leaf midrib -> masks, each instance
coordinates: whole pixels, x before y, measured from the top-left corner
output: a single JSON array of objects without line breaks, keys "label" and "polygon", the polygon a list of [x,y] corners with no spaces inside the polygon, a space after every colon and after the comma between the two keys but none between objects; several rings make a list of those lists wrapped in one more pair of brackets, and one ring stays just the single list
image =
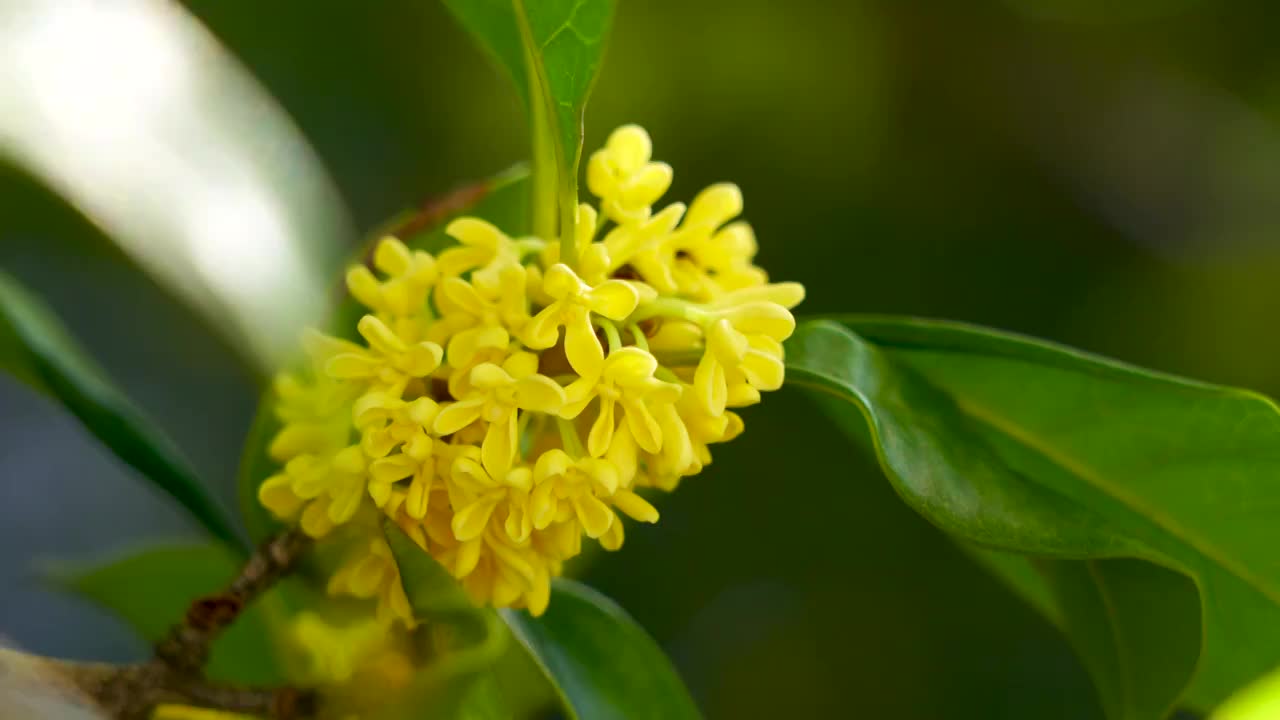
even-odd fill
[{"label": "leaf midrib", "polygon": [[1204,540],[1165,514],[1150,507],[1137,498],[1106,480],[1105,476],[1079,460],[1057,450],[1049,443],[1035,434],[1023,431],[1018,425],[962,395],[937,388],[951,397],[961,412],[1037,454],[1051,464],[1118,502],[1132,512],[1148,520],[1193,551],[1217,565],[1280,607],[1280,595],[1269,588],[1266,583],[1224,555],[1215,545]]}]

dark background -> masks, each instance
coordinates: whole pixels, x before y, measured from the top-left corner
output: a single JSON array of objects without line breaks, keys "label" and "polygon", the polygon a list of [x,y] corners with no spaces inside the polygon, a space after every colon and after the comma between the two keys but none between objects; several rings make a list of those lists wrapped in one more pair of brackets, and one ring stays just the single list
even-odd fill
[{"label": "dark background", "polygon": [[[1280,300],[1280,59],[1271,2],[976,0],[968,3],[623,0],[588,118],[587,147],[592,150],[619,123],[640,122],[654,137],[657,156],[676,167],[672,200],[724,179],[740,184],[771,276],[802,281],[810,293],[800,312],[894,312],[959,319],[1030,333],[1155,368],[1276,394],[1280,389],[1276,320]],[[621,603],[666,646],[709,717],[1098,718],[1088,679],[1060,637],[899,502],[873,463],[832,430],[804,397],[786,389],[747,413],[747,434],[662,504],[662,524],[629,529],[626,548],[594,565],[585,579]],[[428,0],[370,2],[186,2],[278,99],[323,158],[360,229],[372,227],[400,209],[507,166],[525,154],[523,115],[513,92],[439,6]],[[165,425],[227,498],[256,397],[254,380],[229,347],[124,260],[85,220],[17,171],[0,169],[0,265],[40,291],[125,388]],[[32,558],[100,556],[156,540],[194,537],[194,529],[48,403],[0,377],[0,632],[34,651],[97,658],[138,657],[146,650],[127,630],[91,606],[43,591],[31,578]]]}]

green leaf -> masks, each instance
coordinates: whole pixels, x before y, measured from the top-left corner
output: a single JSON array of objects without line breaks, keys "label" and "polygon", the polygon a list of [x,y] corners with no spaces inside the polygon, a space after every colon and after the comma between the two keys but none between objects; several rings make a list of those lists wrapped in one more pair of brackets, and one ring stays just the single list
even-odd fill
[{"label": "green leaf", "polygon": [[152,425],[105,377],[104,373],[83,353],[50,310],[12,278],[0,271],[0,361],[0,371],[8,372],[38,391],[59,402],[81,421],[84,427],[118,457],[177,502],[212,535],[232,547],[245,547],[226,511],[203,484],[172,441],[160,429]]},{"label": "green leaf", "polygon": [[[153,643],[165,637],[170,628],[182,619],[190,603],[197,598],[223,589],[237,574],[240,562],[222,547],[214,545],[190,545],[152,548],[97,567],[81,569],[55,568],[49,572],[50,579],[59,587],[90,600],[113,612],[148,641]],[[266,684],[282,682],[278,641],[285,610],[278,591],[273,591],[258,600],[238,617],[236,622],[213,644],[208,672],[211,678],[228,682]]]},{"label": "green leaf", "polygon": [[1211,720],[1273,720],[1280,716],[1280,671],[1274,671],[1234,695],[1212,714]]},{"label": "green leaf", "polygon": [[577,181],[582,145],[585,106],[597,76],[617,0],[444,0],[448,7],[484,48],[510,73],[529,111],[533,142],[533,228],[536,235],[546,238],[556,237],[556,207],[561,228],[573,228],[577,202]]},{"label": "green leaf", "polygon": [[594,720],[680,719],[701,717],[693,700],[658,644],[615,603],[583,585],[563,579],[554,580],[549,607],[544,615],[534,619],[526,611],[502,610],[502,614],[520,642],[529,650],[557,691],[570,717]]},{"label": "green leaf", "polygon": [[[371,257],[374,245],[387,235],[399,236],[409,247],[436,253],[455,242],[445,234],[444,227],[454,218],[465,215],[480,217],[494,223],[510,235],[517,236],[527,232],[528,170],[524,165],[518,165],[491,178],[465,186],[452,194],[427,202],[423,208],[403,211],[371,233],[360,254],[352,262]],[[252,424],[243,445],[237,481],[237,495],[240,511],[251,538],[259,542],[279,530],[280,524],[258,501],[257,491],[260,484],[281,466],[268,453],[269,444],[281,427],[274,413],[275,395],[268,389],[260,401]],[[356,323],[365,312],[362,306],[344,292],[326,326],[331,334],[356,340]]]},{"label": "green leaf", "polygon": [[269,370],[294,354],[298,331],[323,315],[333,274],[353,238],[343,204],[316,157],[282,109],[227,51],[178,3],[144,0],[107,4],[84,0],[6,0],[0,7],[0,66],[24,68],[7,81],[0,102],[0,158],[32,174],[77,208],[162,285],[195,308],[262,369]]},{"label": "green leaf", "polygon": [[1176,701],[1207,708],[1280,662],[1280,567],[1272,558],[1280,533],[1272,513],[1280,476],[1280,412],[1266,397],[1149,372],[1047,343],[955,323],[875,317],[803,323],[787,346],[788,382],[814,391],[833,419],[857,437],[869,431],[879,460],[899,496],[939,528],[970,544],[1034,557],[1032,562],[997,554],[983,560],[1064,628],[1096,679],[1111,718],[1162,718]]},{"label": "green leaf", "polygon": [[494,674],[496,667],[509,648],[509,634],[493,609],[476,607],[459,583],[426,552],[421,549],[392,522],[384,520],[384,532],[400,571],[402,583],[416,619],[426,624],[428,632],[438,632],[449,627],[449,645],[417,678],[407,700],[396,703],[413,709],[421,716],[484,718],[512,717],[513,713],[505,704]]},{"label": "green leaf", "polygon": [[384,533],[401,572],[401,580],[417,619],[425,621],[483,612],[475,606],[457,580],[425,551],[416,545],[400,528],[390,521],[384,521]]}]

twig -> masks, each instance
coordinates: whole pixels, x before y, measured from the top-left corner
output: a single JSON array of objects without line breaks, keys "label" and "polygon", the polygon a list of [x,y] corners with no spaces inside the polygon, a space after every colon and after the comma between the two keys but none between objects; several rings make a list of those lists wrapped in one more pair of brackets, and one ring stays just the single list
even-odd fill
[{"label": "twig", "polygon": [[181,624],[174,627],[165,639],[157,644],[156,658],[178,674],[197,675],[207,662],[210,648],[217,637],[238,618],[241,612],[259,596],[290,572],[311,544],[311,539],[297,529],[291,529],[267,541],[251,556],[241,572],[223,591],[197,599],[189,607]]},{"label": "twig", "polygon": [[65,702],[84,705],[86,700],[115,720],[145,720],[157,704],[176,703],[257,715],[275,720],[300,720],[314,716],[317,702],[314,691],[290,687],[268,688],[239,688],[206,682],[202,674],[214,640],[238,618],[246,607],[291,571],[313,541],[295,528],[274,537],[258,548],[241,571],[224,590],[193,601],[181,622],[157,645],[155,658],[146,663],[117,666],[95,663],[80,663],[42,658],[0,648],[0,678],[15,672],[34,693],[40,690]]},{"label": "twig", "polygon": [[[84,710],[90,717],[102,713],[111,718],[147,718],[155,706],[166,702],[250,714],[275,720],[300,720],[313,716],[317,709],[314,692],[294,688],[239,688],[209,683],[198,679],[181,679],[170,671],[153,663],[118,666],[99,663],[79,663],[29,655],[0,647],[0,675],[5,681],[0,690],[0,701],[6,693],[16,693],[45,709],[64,706]],[[0,702],[1,708],[11,708],[11,702]]]}]

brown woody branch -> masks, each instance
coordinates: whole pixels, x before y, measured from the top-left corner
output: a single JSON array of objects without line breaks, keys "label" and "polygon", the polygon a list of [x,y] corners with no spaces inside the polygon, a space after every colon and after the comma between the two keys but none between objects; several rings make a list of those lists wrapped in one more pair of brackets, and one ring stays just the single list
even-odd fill
[{"label": "brown woody branch", "polygon": [[178,674],[197,675],[207,662],[212,642],[234,622],[248,605],[292,570],[311,543],[311,539],[297,529],[291,529],[273,537],[258,548],[248,561],[239,575],[222,591],[195,600],[189,607],[181,624],[172,628],[168,636],[157,645],[156,658]]},{"label": "brown woody branch", "polygon": [[147,663],[120,666],[96,663],[77,663],[38,657],[0,648],[0,678],[16,673],[25,688],[17,691],[52,695],[62,702],[96,709],[116,720],[145,720],[158,704],[175,703],[250,714],[275,720],[301,720],[315,716],[317,703],[314,691],[290,687],[266,688],[243,688],[210,683],[202,677],[214,641],[256,599],[292,570],[312,542],[295,528],[272,538],[257,549],[239,574],[223,591],[193,601],[181,622],[157,645],[155,658]]}]

